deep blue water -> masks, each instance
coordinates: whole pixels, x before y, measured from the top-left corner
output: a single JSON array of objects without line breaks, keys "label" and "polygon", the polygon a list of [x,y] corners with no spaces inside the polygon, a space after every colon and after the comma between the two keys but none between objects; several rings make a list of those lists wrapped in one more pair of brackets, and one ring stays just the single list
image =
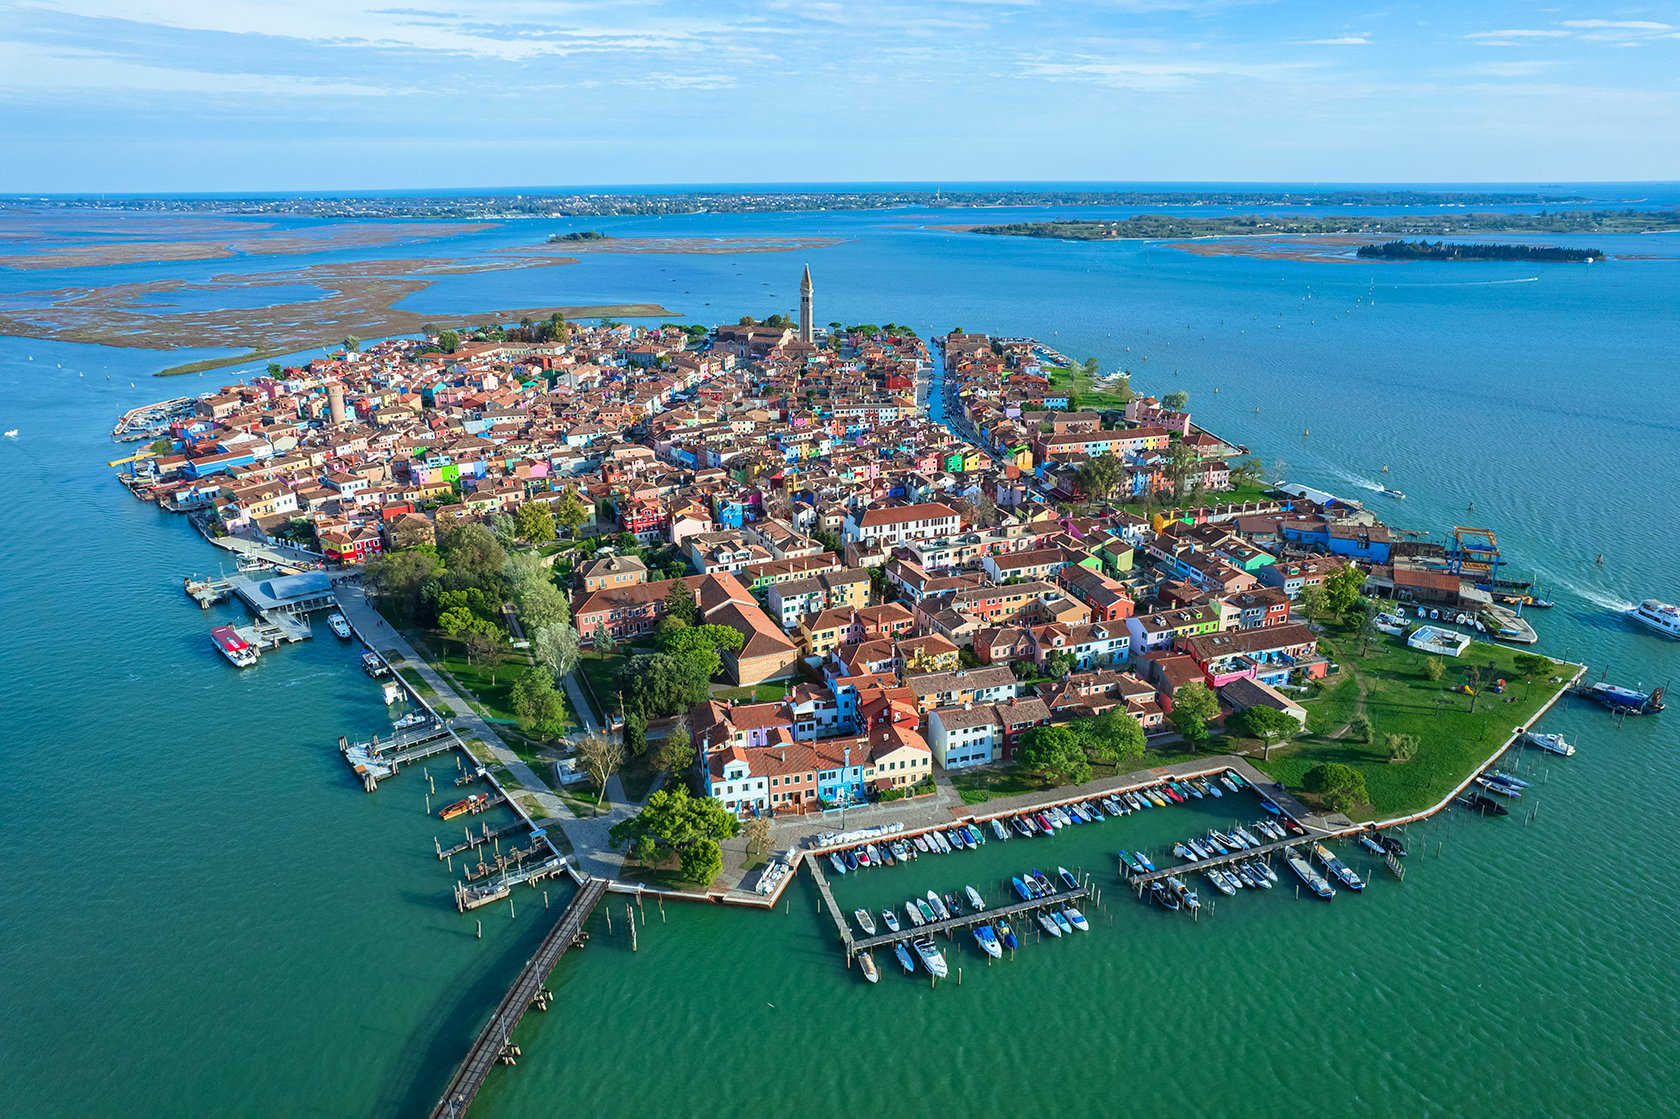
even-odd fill
[{"label": "deep blue water", "polygon": [[[218,560],[183,524],[129,498],[103,464],[125,453],[104,437],[117,413],[139,402],[217,385],[219,374],[156,382],[149,371],[201,356],[7,340],[0,352],[1,464],[12,484],[0,542],[0,676],[10,684],[0,755],[11,793],[0,819],[0,861],[12,874],[0,932],[0,1070],[9,1114],[409,1114],[428,1103],[539,928],[534,913],[487,918],[484,941],[452,910],[417,778],[360,794],[331,746],[338,733],[377,729],[384,710],[348,648],[323,636],[240,675],[216,659],[178,579]],[[1581,745],[1578,758],[1548,764],[1535,823],[1442,823],[1447,856],[1366,897],[1308,911],[1275,896],[1233,906],[1203,930],[1116,909],[1113,930],[933,994],[905,983],[864,990],[839,971],[816,918],[676,909],[635,955],[602,940],[555,975],[567,1013],[535,1017],[519,1070],[499,1070],[481,1104],[485,1114],[680,1114],[772,1108],[814,1114],[918,1114],[906,1086],[978,1115],[1014,1109],[1022,1070],[1032,1070],[1045,1107],[1178,1112],[1188,1051],[1226,1039],[1226,1060],[1182,1089],[1218,1113],[1655,1114],[1672,1107],[1659,1071],[1680,1061],[1672,940],[1680,876],[1660,837],[1675,834],[1676,714],[1616,727],[1596,709],[1565,707],[1548,721]],[[1641,597],[1680,598],[1673,512],[1680,389],[1680,234],[1591,238],[1619,259],[1598,266],[1334,263],[1199,257],[1153,244],[1083,244],[987,238],[926,228],[975,221],[971,210],[519,222],[438,243],[239,262],[279,270],[331,260],[512,254],[561,229],[604,228],[619,236],[829,236],[841,243],[796,254],[580,254],[580,265],[446,278],[408,304],[441,320],[492,306],[657,301],[693,322],[791,310],[801,265],[811,263],[819,318],[1037,335],[1070,355],[1132,370],[1140,390],[1187,390],[1198,420],[1306,482],[1374,502],[1395,525],[1437,531],[1458,523],[1494,528],[1515,564],[1551,587],[1559,608],[1534,618],[1545,649],[1648,686],[1680,675],[1680,645],[1630,628],[1616,612]],[[0,293],[227,272],[227,260],[0,276]],[[834,1053],[874,1037],[870,1074],[834,1084]],[[1096,864],[1108,839],[1058,857]],[[1374,495],[1381,482],[1406,491],[1404,504]]]}]

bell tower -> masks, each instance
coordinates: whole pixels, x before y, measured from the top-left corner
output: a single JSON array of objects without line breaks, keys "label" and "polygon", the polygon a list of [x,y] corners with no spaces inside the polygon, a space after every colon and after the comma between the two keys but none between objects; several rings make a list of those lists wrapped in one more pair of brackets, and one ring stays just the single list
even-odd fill
[{"label": "bell tower", "polygon": [[814,340],[813,287],[808,263],[805,267],[800,287],[800,313],[798,335],[800,343],[811,344]]}]

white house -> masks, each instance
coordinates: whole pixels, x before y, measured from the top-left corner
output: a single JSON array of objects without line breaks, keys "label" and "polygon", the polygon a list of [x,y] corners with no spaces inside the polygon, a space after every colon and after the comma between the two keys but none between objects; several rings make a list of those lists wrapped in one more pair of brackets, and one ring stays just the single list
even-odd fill
[{"label": "white house", "polygon": [[842,534],[844,541],[889,548],[912,540],[956,534],[960,528],[960,518],[956,511],[941,503],[934,502],[902,506],[869,508],[861,514],[848,514],[843,521]]},{"label": "white house", "polygon": [[1001,751],[1002,730],[997,720],[995,709],[990,704],[969,704],[937,709],[929,713],[927,721],[927,740],[935,759],[942,768],[949,770],[989,763],[997,759]]}]

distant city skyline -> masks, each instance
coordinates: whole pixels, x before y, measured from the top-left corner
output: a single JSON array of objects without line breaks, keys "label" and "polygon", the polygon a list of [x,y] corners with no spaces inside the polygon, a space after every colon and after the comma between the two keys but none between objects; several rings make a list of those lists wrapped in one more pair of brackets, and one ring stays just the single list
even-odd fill
[{"label": "distant city skyline", "polygon": [[250,0],[20,0],[0,6],[0,133],[9,157],[0,168],[0,193],[360,190],[550,184],[1060,181],[1119,182],[1543,182],[1680,180],[1680,16],[1671,5],[1486,3],[1377,6],[1220,0],[1121,0],[1079,4],[1002,0],[771,0],[698,4],[445,0],[412,6],[297,0],[281,5]]}]

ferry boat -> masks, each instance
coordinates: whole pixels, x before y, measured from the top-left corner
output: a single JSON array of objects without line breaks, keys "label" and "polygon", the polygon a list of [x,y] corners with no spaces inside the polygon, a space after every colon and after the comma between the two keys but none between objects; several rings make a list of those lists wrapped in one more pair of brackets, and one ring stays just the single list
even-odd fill
[{"label": "ferry boat", "polygon": [[210,633],[213,644],[219,652],[237,667],[249,667],[256,664],[259,654],[255,647],[244,640],[231,625],[214,627]]},{"label": "ferry boat", "polygon": [[444,820],[449,820],[465,814],[480,812],[487,805],[489,798],[487,794],[476,794],[443,807],[439,812],[440,818]]},{"label": "ferry boat", "polygon": [[1664,689],[1658,688],[1648,694],[1641,691],[1601,682],[1597,682],[1579,690],[1579,694],[1598,703],[1614,712],[1636,715],[1654,714],[1664,710]]},{"label": "ferry boat", "polygon": [[1680,638],[1680,607],[1653,600],[1645,600],[1635,608],[1626,612],[1625,617],[1671,638]]},{"label": "ferry boat", "polygon": [[1402,491],[1389,487],[1382,487],[1379,492],[1386,496],[1396,499],[1405,499],[1406,495]]},{"label": "ferry boat", "polygon": [[336,612],[328,616],[328,625],[337,637],[348,640],[353,636],[351,628],[347,620],[341,613]]}]

